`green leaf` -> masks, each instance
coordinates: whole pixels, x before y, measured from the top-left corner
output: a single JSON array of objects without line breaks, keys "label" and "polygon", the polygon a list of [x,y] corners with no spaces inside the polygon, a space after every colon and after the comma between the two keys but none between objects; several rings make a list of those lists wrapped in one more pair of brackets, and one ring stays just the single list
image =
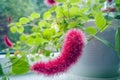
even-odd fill
[{"label": "green leaf", "polygon": [[3,79],[1,80],[8,80],[6,76],[5,76],[1,78]]},{"label": "green leaf", "polygon": [[45,51],[42,51],[44,56],[49,57],[51,52],[52,51],[47,50],[43,50]]},{"label": "green leaf", "polygon": [[101,31],[105,30],[106,26],[106,19],[102,16],[102,12],[101,14],[100,12],[96,14],[95,17],[95,21],[96,25],[100,32],[103,32]]},{"label": "green leaf", "polygon": [[55,0],[58,2],[66,2],[68,0]]},{"label": "green leaf", "polygon": [[22,32],[23,34],[24,28],[22,25],[21,27],[17,27],[17,32],[21,34]]},{"label": "green leaf", "polygon": [[52,7],[48,10],[48,11],[52,13],[53,12],[55,11],[56,7],[57,7],[59,6],[54,6]]},{"label": "green leaf", "polygon": [[23,35],[20,36],[20,41],[25,41],[27,37],[24,33]]},{"label": "green leaf", "polygon": [[21,19],[20,17],[19,23],[21,24],[25,24],[29,22],[31,20],[27,19],[29,18],[23,17]]},{"label": "green leaf", "polygon": [[30,46],[33,46],[35,42],[35,39],[31,37],[28,37],[27,41],[26,39],[26,44]]},{"label": "green leaf", "polygon": [[119,27],[116,32],[115,39],[115,47],[119,57],[120,57],[120,27]]},{"label": "green leaf", "polygon": [[51,17],[51,13],[49,12],[45,12],[43,16],[43,19],[46,20],[50,19]]},{"label": "green leaf", "polygon": [[38,21],[38,26],[43,27],[49,27],[51,25],[45,21],[40,21],[39,23]]},{"label": "green leaf", "polygon": [[85,31],[89,34],[91,35],[95,35],[97,32],[97,30],[93,27],[87,27]]},{"label": "green leaf", "polygon": [[120,6],[120,0],[115,0],[117,5],[119,4]]},{"label": "green leaf", "polygon": [[75,26],[79,23],[75,22],[72,22],[68,24],[68,28],[72,28],[77,27]]},{"label": "green leaf", "polygon": [[1,63],[0,65],[0,76],[3,76],[4,75]]},{"label": "green leaf", "polygon": [[16,24],[14,23],[10,23],[9,22],[8,27],[14,26]]},{"label": "green leaf", "polygon": [[17,21],[16,26],[21,27],[22,25],[19,21],[18,23]]},{"label": "green leaf", "polygon": [[12,26],[11,28],[10,26],[10,31],[13,33],[15,33],[17,30],[16,26]]},{"label": "green leaf", "polygon": [[56,11],[56,17],[59,18],[63,17],[64,13],[63,12],[62,7],[60,7],[58,6],[55,11]]},{"label": "green leaf", "polygon": [[36,60],[34,59],[36,58],[32,57],[29,59],[33,62]]},{"label": "green leaf", "polygon": [[45,29],[43,33],[43,35],[47,40],[48,38],[48,40],[52,38],[52,37],[55,33],[55,29],[51,28],[53,29]]},{"label": "green leaf", "polygon": [[12,73],[15,74],[23,74],[28,72],[30,67],[29,63],[25,60],[23,59],[19,59],[17,62],[12,65]]},{"label": "green leaf", "polygon": [[115,0],[117,11],[120,12],[120,0]]},{"label": "green leaf", "polygon": [[68,12],[68,8],[67,4],[64,4],[63,8],[62,6],[62,12],[64,15],[64,17],[68,17],[69,13]]},{"label": "green leaf", "polygon": [[7,52],[5,57],[8,58],[10,57],[10,52]]},{"label": "green leaf", "polygon": [[11,63],[14,63],[20,59],[14,56],[10,56],[10,58],[9,58]]},{"label": "green leaf", "polygon": [[37,37],[35,40],[35,41],[38,45],[44,43],[44,39],[43,38]]},{"label": "green leaf", "polygon": [[63,32],[59,32],[55,34],[54,37],[54,38],[58,38],[62,36],[64,33]]},{"label": "green leaf", "polygon": [[75,6],[76,7],[71,7],[70,10],[70,16],[78,16],[82,13],[80,13],[80,9],[79,8]]},{"label": "green leaf", "polygon": [[104,0],[99,0],[100,3],[104,3],[106,1]]},{"label": "green leaf", "polygon": [[41,57],[38,55],[36,55],[35,58],[38,62],[39,61]]},{"label": "green leaf", "polygon": [[99,36],[99,37],[94,35],[93,37],[100,41],[107,46],[115,50],[115,47],[113,45],[103,38]]},{"label": "green leaf", "polygon": [[72,3],[78,3],[82,0],[69,0],[71,4]]},{"label": "green leaf", "polygon": [[29,16],[33,19],[35,19],[40,18],[40,14],[38,13],[34,13],[36,12],[33,13]]}]

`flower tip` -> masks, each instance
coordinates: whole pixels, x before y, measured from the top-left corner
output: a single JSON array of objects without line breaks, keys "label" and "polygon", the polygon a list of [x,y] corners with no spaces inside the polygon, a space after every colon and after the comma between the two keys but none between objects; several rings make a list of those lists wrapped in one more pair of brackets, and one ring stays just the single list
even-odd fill
[{"label": "flower tip", "polygon": [[111,0],[107,0],[108,3],[109,1],[109,3],[113,1]]},{"label": "flower tip", "polygon": [[112,7],[108,8],[101,10],[106,13],[109,12],[116,12],[116,8]]},{"label": "flower tip", "polygon": [[57,2],[54,0],[44,0],[44,2],[47,6],[51,7],[57,5]]},{"label": "flower tip", "polygon": [[10,16],[9,15],[8,20],[9,23],[12,22],[12,17]]}]

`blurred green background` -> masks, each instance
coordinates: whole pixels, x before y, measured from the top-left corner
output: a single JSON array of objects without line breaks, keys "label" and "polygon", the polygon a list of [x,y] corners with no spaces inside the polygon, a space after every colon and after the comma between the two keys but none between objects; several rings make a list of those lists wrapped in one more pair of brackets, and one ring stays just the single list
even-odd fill
[{"label": "blurred green background", "polygon": [[16,34],[12,35],[13,34],[9,32],[8,24],[9,24],[8,18],[11,17],[12,17],[12,22],[14,22],[18,21],[20,17],[28,16],[32,13],[34,12],[41,13],[42,13],[48,9],[48,7],[44,5],[44,4],[43,0],[0,0],[0,51],[6,48],[5,44],[4,46],[3,37],[4,35],[8,35],[10,39],[14,42],[14,41],[18,40],[18,37],[16,37],[20,35]]}]

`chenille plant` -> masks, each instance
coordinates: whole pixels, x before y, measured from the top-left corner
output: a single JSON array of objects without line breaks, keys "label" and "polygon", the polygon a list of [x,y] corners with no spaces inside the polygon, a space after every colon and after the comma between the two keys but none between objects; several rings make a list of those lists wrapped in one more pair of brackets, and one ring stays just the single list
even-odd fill
[{"label": "chenille plant", "polygon": [[[51,8],[42,14],[37,13],[35,12],[30,15],[31,16],[25,17],[21,17],[18,22],[13,23],[9,24],[10,31],[13,33],[19,33],[20,37],[19,36],[19,41],[12,43],[7,36],[7,38],[6,42],[8,39],[12,44],[12,48],[7,45],[9,48],[9,50],[14,50],[14,55],[11,56],[9,52],[5,56],[9,59],[10,65],[8,66],[6,64],[5,68],[8,67],[11,67],[11,73],[14,74],[22,74],[26,73],[30,71],[30,63],[36,61],[40,60],[40,55],[43,55],[49,58],[55,54],[56,52],[60,52],[61,46],[66,32],[70,29],[76,28],[77,29],[81,29],[82,31],[83,32],[88,35],[87,41],[91,40],[94,37],[98,38],[100,40],[104,43],[108,45],[110,45],[109,44],[95,36],[97,35],[95,34],[102,32],[108,28],[109,22],[103,17],[103,13],[101,10],[103,4],[102,0],[95,0],[94,3],[89,0],[83,1],[85,0],[45,0],[45,4],[47,4],[47,6],[51,6],[49,7]],[[90,20],[94,20],[96,25],[96,28],[95,26],[91,26],[85,27],[84,24]],[[27,31],[28,29],[26,28],[29,28],[29,31]],[[34,68],[33,66],[32,71]]]}]

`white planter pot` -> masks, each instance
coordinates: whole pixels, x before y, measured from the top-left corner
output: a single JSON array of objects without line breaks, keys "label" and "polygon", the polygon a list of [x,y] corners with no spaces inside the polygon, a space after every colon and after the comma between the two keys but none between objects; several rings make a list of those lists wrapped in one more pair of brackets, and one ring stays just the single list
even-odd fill
[{"label": "white planter pot", "polygon": [[[93,77],[115,77],[119,75],[118,73],[120,58],[118,58],[117,53],[111,48],[105,45],[101,42],[95,39],[93,39],[89,42],[88,42],[84,49],[83,54],[77,64],[76,63],[74,67],[73,65],[73,68],[68,72],[71,74],[82,76]],[[113,21],[113,24],[108,28],[110,29],[108,29],[102,33],[98,34],[99,36],[103,37],[109,41],[110,41],[110,43],[114,44],[115,30],[116,27],[114,25],[120,26],[120,22],[116,20],[117,21]],[[94,23],[92,22],[88,23],[86,24],[88,25],[94,25]],[[117,24],[114,23],[118,22],[117,23]]]},{"label": "white planter pot", "polygon": [[3,71],[6,73],[9,73],[10,72],[10,68],[8,67],[9,68],[4,68],[5,67],[5,63],[8,62],[8,59],[4,57],[6,56],[3,54],[1,55],[0,56],[0,63],[2,66],[3,69],[4,67]]}]

